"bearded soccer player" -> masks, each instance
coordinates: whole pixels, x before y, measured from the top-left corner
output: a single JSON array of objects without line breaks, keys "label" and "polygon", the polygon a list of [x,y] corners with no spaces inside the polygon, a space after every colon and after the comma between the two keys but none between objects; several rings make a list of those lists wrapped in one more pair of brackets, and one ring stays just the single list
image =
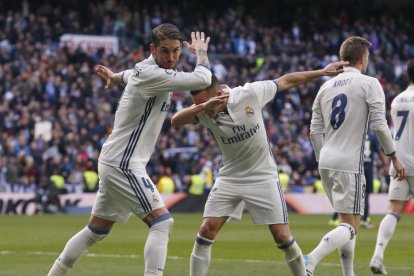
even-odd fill
[{"label": "bearded soccer player", "polygon": [[55,262],[48,275],[53,276],[66,274],[90,247],[107,236],[115,222],[126,222],[132,213],[149,226],[149,232],[144,250],[145,276],[156,275],[163,275],[170,232],[173,226],[173,218],[165,206],[162,197],[146,172],[145,168],[154,149],[156,141],[170,105],[173,91],[185,91],[204,88],[211,83],[211,75],[207,53],[209,38],[204,38],[204,33],[192,33],[192,44],[187,46],[197,54],[197,65],[192,73],[179,72],[175,70],[181,51],[184,37],[177,27],[171,24],[163,24],[153,29],[152,33],[151,56],[143,61],[136,64],[134,68],[115,74],[105,66],[98,66],[97,73],[107,81],[107,89],[118,83],[123,82],[127,84],[116,111],[113,131],[103,146],[99,159],[98,170],[100,181],[100,185],[89,222],[86,227],[79,232],[68,241],[63,251]]}]

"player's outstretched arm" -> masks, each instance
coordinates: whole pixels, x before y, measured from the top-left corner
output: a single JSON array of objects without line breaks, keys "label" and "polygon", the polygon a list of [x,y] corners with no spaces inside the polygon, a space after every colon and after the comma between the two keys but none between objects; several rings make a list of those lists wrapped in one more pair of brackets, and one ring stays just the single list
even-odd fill
[{"label": "player's outstretched arm", "polygon": [[197,122],[196,117],[201,112],[207,113],[206,114],[211,117],[216,116],[217,112],[217,108],[225,103],[229,95],[220,95],[222,96],[217,96],[210,99],[206,102],[199,104],[198,105],[194,104],[190,107],[185,108],[179,111],[172,116],[171,122],[173,126],[180,126]]},{"label": "player's outstretched arm", "polygon": [[340,61],[339,62],[335,62],[328,64],[325,68],[317,70],[310,71],[296,72],[286,74],[275,80],[278,86],[278,90],[280,91],[288,89],[302,84],[314,79],[319,78],[325,76],[334,76],[338,74],[343,72],[343,67],[349,64],[348,62]]}]

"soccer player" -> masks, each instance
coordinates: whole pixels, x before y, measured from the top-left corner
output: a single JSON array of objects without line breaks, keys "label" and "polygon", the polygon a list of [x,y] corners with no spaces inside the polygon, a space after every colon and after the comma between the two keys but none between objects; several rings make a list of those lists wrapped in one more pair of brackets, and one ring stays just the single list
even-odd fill
[{"label": "soccer player", "polygon": [[162,275],[166,259],[169,236],[173,226],[173,219],[166,207],[157,189],[146,172],[145,167],[155,146],[156,141],[170,105],[173,91],[179,91],[197,89],[203,89],[211,83],[211,74],[207,52],[209,38],[205,38],[203,33],[192,33],[192,44],[184,43],[197,55],[197,65],[192,73],[179,72],[175,70],[181,51],[184,37],[177,27],[171,24],[162,24],[152,30],[151,56],[143,61],[136,64],[132,70],[128,70],[115,74],[105,66],[98,66],[97,73],[108,82],[106,88],[110,88],[115,84],[122,82],[127,84],[120,100],[115,116],[114,129],[103,146],[99,159],[98,169],[100,180],[100,185],[88,225],[69,240],[63,251],[55,262],[48,275],[65,275],[91,246],[106,237],[115,222],[126,222],[131,214],[135,215],[148,225],[149,231],[144,250],[145,270],[144,275]]},{"label": "soccer player", "polygon": [[290,73],[275,80],[261,81],[246,84],[242,87],[230,88],[224,85],[220,86],[217,78],[213,76],[211,86],[204,90],[191,92],[194,105],[179,111],[172,117],[172,125],[179,126],[195,122],[199,122],[206,127],[208,132],[216,141],[223,155],[223,166],[220,171],[206,203],[203,222],[196,238],[190,261],[190,276],[206,275],[211,257],[211,247],[221,227],[230,219],[240,220],[245,204],[254,223],[258,225],[267,225],[279,249],[284,252],[286,261],[293,275],[305,275],[305,268],[301,251],[290,231],[288,224],[288,215],[283,192],[279,181],[277,166],[271,152],[268,142],[262,112],[262,107],[275,97],[276,93],[301,84],[319,77],[336,75],[341,72],[340,67],[347,63],[340,62],[329,65],[320,70]]},{"label": "soccer player", "polygon": [[385,116],[385,97],[382,87],[377,79],[364,75],[368,66],[370,42],[362,37],[352,36],[345,40],[340,47],[340,59],[349,62],[349,66],[344,67],[344,72],[324,83],[320,89],[314,101],[311,124],[310,137],[319,165],[319,170],[322,182],[327,195],[335,211],[340,214],[340,224],[324,236],[319,244],[309,255],[305,256],[306,269],[309,276],[313,274],[314,269],[321,259],[335,250],[339,250],[342,267],[343,275],[354,275],[353,264],[356,236],[361,215],[364,209],[364,202],[365,180],[363,168],[365,139],[369,122],[378,139],[384,148],[385,154],[391,157],[393,165],[396,169],[396,179],[401,180],[406,177],[406,169],[397,157]]},{"label": "soccer player", "polygon": [[409,61],[407,67],[407,72],[411,82],[410,86],[396,97],[394,99],[391,105],[391,114],[394,125],[394,143],[396,148],[396,152],[407,167],[407,179],[400,181],[391,177],[396,175],[396,168],[391,165],[390,172],[391,180],[389,190],[389,209],[390,213],[385,216],[381,222],[379,227],[375,251],[370,263],[371,272],[378,274],[388,274],[383,263],[385,249],[393,234],[400,219],[403,210],[408,199],[414,195],[414,61]]}]

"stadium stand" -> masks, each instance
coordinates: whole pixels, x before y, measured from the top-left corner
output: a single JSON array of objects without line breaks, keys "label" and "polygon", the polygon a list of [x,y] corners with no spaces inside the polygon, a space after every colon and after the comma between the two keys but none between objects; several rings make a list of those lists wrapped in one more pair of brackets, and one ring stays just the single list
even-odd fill
[{"label": "stadium stand", "polygon": [[[95,168],[100,149],[111,129],[113,115],[123,88],[118,86],[109,93],[104,92],[102,80],[92,71],[96,64],[103,64],[117,71],[130,68],[150,52],[142,46],[148,44],[150,30],[160,23],[171,22],[183,29],[187,35],[193,30],[202,30],[212,37],[209,53],[214,73],[225,83],[235,86],[250,81],[276,78],[286,72],[319,68],[338,58],[337,54],[340,42],[350,35],[366,36],[373,44],[368,74],[379,79],[384,88],[387,99],[387,107],[398,92],[404,90],[408,82],[404,67],[406,60],[414,58],[413,9],[401,8],[410,1],[392,1],[400,7],[390,7],[386,1],[380,1],[375,5],[371,3],[358,3],[360,8],[356,10],[338,1],[323,1],[317,6],[311,6],[305,1],[263,1],[269,9],[259,9],[253,1],[136,1],[70,1],[27,1],[0,1],[0,191],[17,192],[33,192],[42,185],[42,180],[56,173],[64,178],[67,191],[83,192],[85,183],[84,172]],[[312,147],[308,138],[312,102],[322,80],[309,83],[279,95],[263,110],[273,153],[281,171],[289,176],[287,191],[307,191],[319,177]],[[182,191],[188,190],[189,176],[201,172],[205,163],[211,161],[213,176],[220,167],[220,156],[214,142],[204,129],[197,126],[174,128],[167,119],[149,165],[149,172],[155,184],[168,167],[177,190]],[[112,53],[102,48],[75,47],[59,42],[64,34],[115,36],[119,42],[119,53]],[[188,93],[175,93],[171,113],[192,103]],[[185,52],[179,66],[180,70],[192,70],[195,56]],[[176,148],[175,154],[165,154]]]}]

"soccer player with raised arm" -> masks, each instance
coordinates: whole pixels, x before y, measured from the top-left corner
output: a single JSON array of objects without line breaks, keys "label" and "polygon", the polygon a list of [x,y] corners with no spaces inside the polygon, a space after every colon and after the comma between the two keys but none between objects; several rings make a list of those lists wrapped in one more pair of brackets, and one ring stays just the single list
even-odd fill
[{"label": "soccer player with raised arm", "polygon": [[114,128],[101,150],[98,167],[100,185],[88,225],[69,240],[62,252],[55,262],[48,275],[53,276],[66,274],[92,245],[106,237],[115,222],[126,222],[132,213],[148,225],[149,231],[144,250],[145,276],[154,275],[163,275],[170,232],[173,226],[173,218],[165,206],[162,198],[146,172],[146,166],[154,147],[170,105],[173,91],[184,91],[207,88],[211,81],[211,75],[207,53],[209,38],[205,38],[203,33],[192,33],[192,44],[185,43],[197,56],[197,65],[192,73],[179,72],[175,70],[181,51],[184,37],[177,27],[171,24],[162,24],[152,30],[151,56],[143,61],[136,64],[133,69],[114,74],[111,70],[103,66],[98,66],[97,73],[107,81],[106,89],[110,89],[114,84],[125,82],[126,86],[119,103],[115,116]]},{"label": "soccer player with raised arm", "polygon": [[344,68],[344,72],[324,83],[321,87],[314,101],[310,133],[311,140],[319,166],[319,170],[322,182],[327,195],[335,211],[340,214],[339,225],[324,236],[319,244],[309,255],[305,256],[307,275],[311,276],[320,260],[338,248],[342,266],[343,275],[350,276],[354,275],[353,263],[356,237],[360,218],[364,210],[364,194],[365,188],[364,165],[364,145],[369,123],[383,147],[386,155],[390,156],[396,171],[395,179],[402,180],[406,175],[406,169],[397,157],[385,116],[385,97],[382,87],[377,79],[364,75],[368,66],[370,42],[362,37],[352,36],[344,41],[340,48],[340,58],[344,61],[349,61],[349,65]]},{"label": "soccer player with raised arm", "polygon": [[203,221],[196,238],[190,260],[190,276],[206,276],[211,257],[211,247],[221,227],[230,219],[240,220],[245,204],[254,223],[258,225],[267,225],[278,248],[284,252],[286,262],[293,275],[305,275],[305,268],[301,251],[290,231],[288,223],[288,215],[283,192],[278,177],[278,170],[269,145],[262,113],[262,108],[275,97],[276,93],[304,83],[316,78],[338,74],[345,61],[331,64],[320,70],[290,73],[275,80],[261,81],[246,84],[232,89],[224,85],[220,86],[217,78],[213,76],[212,84],[204,90],[191,92],[194,105],[179,111],[172,117],[172,125],[178,126],[196,122],[202,124],[217,143],[223,155],[222,161],[223,165],[208,198],[205,208]]},{"label": "soccer player with raised arm", "polygon": [[381,221],[376,242],[375,251],[370,263],[371,272],[378,274],[388,274],[383,263],[385,249],[393,234],[399,221],[406,203],[408,199],[414,195],[414,61],[409,61],[407,67],[407,72],[410,79],[411,83],[407,89],[395,97],[391,105],[391,114],[394,127],[394,142],[397,154],[406,166],[407,170],[407,179],[399,181],[393,177],[397,173],[395,167],[390,168],[391,183],[389,189],[389,209],[390,213],[385,216]]}]

